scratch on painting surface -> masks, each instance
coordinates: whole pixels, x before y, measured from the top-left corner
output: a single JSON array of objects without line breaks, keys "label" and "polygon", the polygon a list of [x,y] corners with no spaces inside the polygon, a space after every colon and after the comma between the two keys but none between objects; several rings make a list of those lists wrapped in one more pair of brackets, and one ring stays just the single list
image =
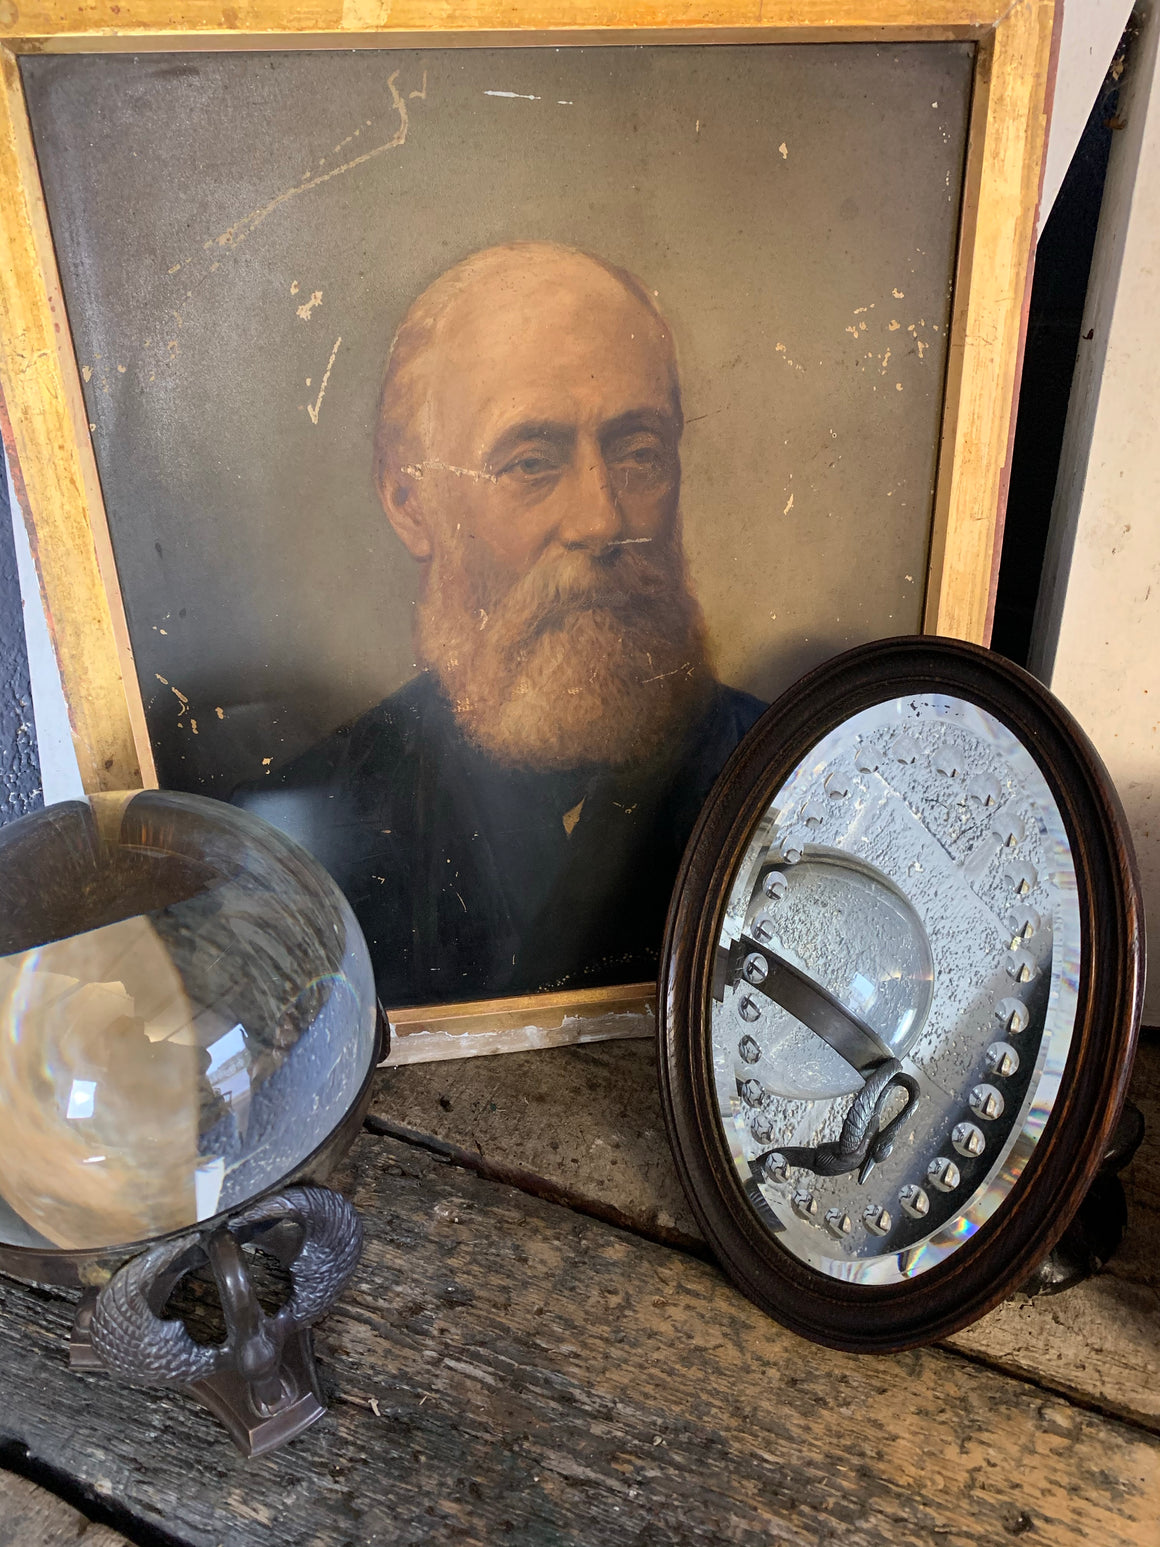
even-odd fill
[{"label": "scratch on painting surface", "polygon": [[531,101],[537,102],[543,99],[539,96],[504,90],[484,90],[483,94],[491,97]]},{"label": "scratch on painting surface", "polygon": [[497,475],[478,469],[471,469],[451,464],[436,458],[430,458],[421,463],[407,465],[402,469],[407,475],[420,480],[430,471],[439,471],[446,472],[458,477],[465,477],[477,481],[498,482]]},{"label": "scratch on painting surface", "polygon": [[[391,101],[389,112],[397,117],[397,128],[390,138],[324,172],[304,174],[300,181],[244,216],[227,230],[204,242],[196,252],[167,268],[168,277],[182,276],[177,282],[189,285],[184,295],[188,302],[222,265],[215,256],[196,280],[184,273],[194,264],[213,254],[225,255],[239,246],[275,211],[300,195],[368,163],[378,157],[405,144],[409,129],[409,116],[406,101],[397,86],[399,72],[395,71],[387,78]],[[155,347],[164,350],[163,363],[173,363],[181,353],[177,339],[163,335]],[[130,346],[139,351],[146,351],[154,347],[153,337]],[[151,383],[157,379],[147,362],[143,368],[144,379]],[[86,384],[94,378],[94,365],[88,365],[82,371]],[[108,396],[110,379],[102,375],[99,389]],[[425,73],[422,88],[409,96],[426,99],[426,77]],[[169,311],[179,330],[183,321],[180,312]],[[298,293],[299,283],[296,279],[290,287],[292,295]],[[365,128],[373,128],[373,120],[367,120]],[[90,429],[95,433],[97,425],[90,422]],[[117,374],[126,374],[119,366]]]},{"label": "scratch on painting surface", "polygon": [[321,404],[326,391],[334,361],[342,341],[341,336],[336,339],[321,383],[319,393],[314,403],[306,405],[308,414],[313,424],[317,425]]},{"label": "scratch on painting surface", "polygon": [[644,679],[640,679],[642,685],[646,685],[669,678],[681,672],[691,673],[692,667],[691,662],[685,662],[678,667],[673,669],[668,672],[658,674]]},{"label": "scratch on painting surface", "polygon": [[387,84],[399,119],[399,127],[391,139],[325,172],[310,176],[280,193],[265,204],[251,211],[228,229],[205,243],[203,247],[237,247],[251,235],[275,210],[304,193],[324,184],[368,162],[386,152],[405,145],[409,124],[407,104],[396,84],[399,72],[395,71],[388,78]]},{"label": "scratch on painting surface", "polygon": [[[326,170],[304,173],[300,181],[253,209],[220,234],[203,242],[197,251],[168,267],[167,276],[186,286],[185,298],[188,302],[223,264],[218,260],[239,247],[274,212],[302,195],[405,145],[410,125],[407,100],[398,87],[399,71],[393,71],[386,80],[390,96],[389,112],[397,118],[397,127],[390,137]],[[174,364],[182,354],[177,338],[162,334],[156,343],[164,364]],[[323,297],[317,291],[298,311],[298,316],[305,322]],[[149,368],[156,361],[142,361],[142,379],[152,384],[157,378],[157,370]],[[99,355],[92,364],[81,367],[86,386],[95,378]],[[426,100],[428,75],[424,72],[420,89],[409,93],[410,98]],[[135,352],[149,351],[155,346],[152,336],[131,345]],[[308,406],[312,422],[316,423],[327,378],[316,402]],[[108,375],[99,376],[99,391],[111,396]],[[170,310],[175,333],[183,324],[182,313]],[[205,270],[195,279],[185,271],[199,261]],[[340,143],[336,150],[359,137],[361,129]],[[126,374],[126,367],[118,366],[113,382]],[[291,295],[298,293],[299,283],[296,279],[291,286]],[[91,433],[97,433],[98,423],[89,420]],[[375,121],[368,119],[363,127],[372,129]],[[326,377],[335,359],[333,351]]]}]

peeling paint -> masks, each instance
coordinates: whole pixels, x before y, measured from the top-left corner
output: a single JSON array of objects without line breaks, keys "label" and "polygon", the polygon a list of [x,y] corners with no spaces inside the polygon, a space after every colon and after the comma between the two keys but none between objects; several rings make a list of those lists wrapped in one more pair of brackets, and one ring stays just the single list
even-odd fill
[{"label": "peeling paint", "polygon": [[297,317],[304,322],[309,321],[314,310],[322,303],[323,295],[322,290],[315,290],[311,295],[308,301],[301,305],[296,310]]}]

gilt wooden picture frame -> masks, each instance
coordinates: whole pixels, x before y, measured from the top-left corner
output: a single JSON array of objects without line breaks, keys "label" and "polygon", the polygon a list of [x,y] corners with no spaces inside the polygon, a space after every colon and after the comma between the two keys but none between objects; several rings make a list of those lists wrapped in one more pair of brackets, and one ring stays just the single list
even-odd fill
[{"label": "gilt wooden picture frame", "polygon": [[[912,631],[988,640],[1049,99],[1055,10],[1051,0],[602,6],[383,3],[166,7],[0,4],[0,367],[5,445],[32,542],[86,789],[126,789],[161,782],[243,800],[307,841],[347,886],[372,943],[400,1062],[650,1030],[653,962],[681,844],[718,767],[760,709],[805,668],[858,641]],[[508,604],[529,569],[538,576],[521,636]],[[224,537],[246,523],[242,557],[215,565]],[[539,543],[562,567],[538,567]]]}]

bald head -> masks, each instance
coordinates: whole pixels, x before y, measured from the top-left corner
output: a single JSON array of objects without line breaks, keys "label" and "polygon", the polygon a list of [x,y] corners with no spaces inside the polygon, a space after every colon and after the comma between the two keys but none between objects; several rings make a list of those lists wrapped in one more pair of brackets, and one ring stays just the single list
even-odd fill
[{"label": "bald head", "polygon": [[671,332],[646,288],[628,272],[578,250],[546,242],[520,242],[493,247],[469,256],[440,276],[414,302],[396,332],[385,376],[376,439],[376,481],[385,501],[390,487],[408,483],[407,470],[434,458],[444,461],[439,446],[485,396],[500,418],[505,405],[544,403],[564,395],[552,388],[601,379],[628,362],[649,397],[662,399],[679,433],[681,418],[679,381]]},{"label": "bald head", "polygon": [[700,613],[686,583],[678,525],[682,420],[674,350],[668,327],[648,294],[633,277],[589,255],[551,244],[527,243],[488,249],[451,268],[414,303],[395,338],[384,385],[378,440],[378,487],[387,517],[424,572],[416,618],[416,655],[438,678],[467,736],[504,763],[539,768],[628,763],[652,754],[664,741],[706,676]]}]

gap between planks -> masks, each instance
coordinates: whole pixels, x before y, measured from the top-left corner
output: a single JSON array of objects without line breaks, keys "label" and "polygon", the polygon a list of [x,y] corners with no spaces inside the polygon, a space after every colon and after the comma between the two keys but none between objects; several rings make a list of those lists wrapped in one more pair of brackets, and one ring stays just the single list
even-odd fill
[{"label": "gap between planks", "polygon": [[[74,1504],[75,1492],[66,1479],[59,1493],[51,1481],[34,1481],[20,1470],[8,1470],[8,1463],[14,1459],[10,1446],[0,1450],[0,1547],[135,1547],[133,1540]],[[141,1547],[154,1547],[155,1540],[149,1543],[141,1542]]]},{"label": "gap between planks", "polygon": [[291,1446],[247,1464],[208,1416],[179,1394],[131,1388],[66,1369],[69,1298],[0,1281],[0,1354],[7,1396],[0,1424],[40,1459],[141,1522],[140,1540],[152,1522],[186,1547],[417,1547],[418,1542],[541,1547],[716,1547],[720,1543],[789,1547],[982,1547],[1017,1535],[1056,1547],[1153,1547],[1160,1504],[1160,1439],[938,1349],[876,1359],[837,1354],[786,1334],[698,1260],[442,1163],[421,1148],[362,1134],[336,1180],[360,1206],[368,1230],[363,1259],[337,1308],[318,1328],[316,1347],[331,1412]]},{"label": "gap between planks", "polygon": [[[679,1185],[664,1131],[652,1044],[624,1042],[384,1071],[373,1092],[370,1131],[422,1146],[437,1156],[666,1245],[703,1257],[709,1253]],[[1160,1265],[1155,1244],[1160,1237],[1160,1036],[1144,1033],[1129,1095],[1145,1112],[1147,1132],[1139,1154],[1124,1175],[1130,1219],[1124,1242],[1104,1273],[1062,1294],[1031,1298],[1017,1294],[942,1345],[953,1353],[1059,1394],[1088,1411],[1107,1414],[1151,1432],[1160,1432]]]}]

